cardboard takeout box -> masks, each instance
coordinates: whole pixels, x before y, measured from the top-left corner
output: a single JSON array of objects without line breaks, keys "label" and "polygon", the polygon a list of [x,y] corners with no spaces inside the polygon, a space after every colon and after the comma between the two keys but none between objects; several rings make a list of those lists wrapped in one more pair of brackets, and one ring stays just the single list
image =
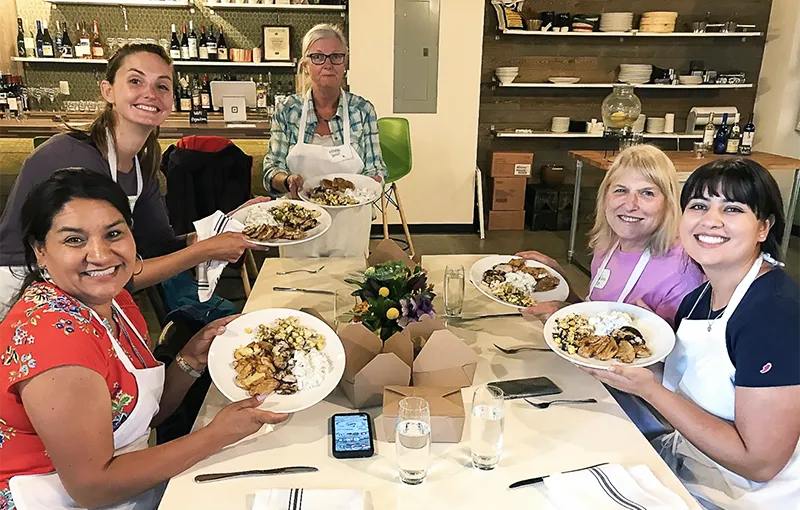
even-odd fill
[{"label": "cardboard takeout box", "polygon": [[431,426],[431,442],[444,442],[457,443],[461,441],[465,419],[465,409],[460,388],[456,387],[400,386],[389,386],[383,389],[383,408],[382,419],[387,442],[395,442],[395,426],[400,402],[404,397],[415,396],[423,398],[429,403]]}]

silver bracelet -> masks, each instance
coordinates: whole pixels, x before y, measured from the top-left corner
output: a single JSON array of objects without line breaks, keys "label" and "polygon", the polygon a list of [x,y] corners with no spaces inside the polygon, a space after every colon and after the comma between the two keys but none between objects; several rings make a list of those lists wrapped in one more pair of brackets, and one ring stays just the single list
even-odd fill
[{"label": "silver bracelet", "polygon": [[184,358],[180,352],[176,355],[175,360],[181,370],[186,373],[193,378],[197,378],[201,377],[205,369],[198,371],[193,368]]}]

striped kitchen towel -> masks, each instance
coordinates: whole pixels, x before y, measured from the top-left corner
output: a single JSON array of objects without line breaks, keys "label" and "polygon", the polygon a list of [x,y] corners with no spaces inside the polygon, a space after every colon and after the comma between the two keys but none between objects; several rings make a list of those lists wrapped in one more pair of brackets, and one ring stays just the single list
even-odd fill
[{"label": "striped kitchen towel", "polygon": [[[245,228],[243,224],[236,220],[231,218],[218,210],[211,215],[194,222],[195,230],[197,234],[197,242],[202,241],[225,232],[240,232]],[[227,263],[226,261],[220,261],[212,260],[201,263],[197,266],[198,288],[198,296],[200,301],[204,302],[209,300],[213,294],[217,284]]]},{"label": "striped kitchen towel", "polygon": [[255,497],[252,510],[365,510],[364,499],[365,495],[363,490],[341,489],[324,490],[320,489],[296,489],[276,489],[257,491]]}]

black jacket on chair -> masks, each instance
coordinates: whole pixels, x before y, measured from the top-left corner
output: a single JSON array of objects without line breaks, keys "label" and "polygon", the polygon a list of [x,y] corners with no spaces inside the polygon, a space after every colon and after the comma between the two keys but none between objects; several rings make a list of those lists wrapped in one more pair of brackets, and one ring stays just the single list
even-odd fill
[{"label": "black jacket on chair", "polygon": [[216,137],[186,137],[168,148],[162,156],[161,170],[166,175],[167,189],[166,202],[171,224],[176,234],[185,234],[194,231],[193,222],[210,215],[217,210],[227,213],[240,206],[251,197],[251,174],[252,158],[227,139]]}]

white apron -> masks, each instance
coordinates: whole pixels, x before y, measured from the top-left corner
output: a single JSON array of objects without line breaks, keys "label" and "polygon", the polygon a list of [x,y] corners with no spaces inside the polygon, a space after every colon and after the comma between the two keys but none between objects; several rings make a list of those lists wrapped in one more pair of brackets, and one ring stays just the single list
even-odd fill
[{"label": "white apron", "polygon": [[[359,174],[364,167],[364,163],[351,143],[351,131],[347,98],[343,91],[340,96],[340,101],[343,106],[343,145],[332,147],[304,143],[309,107],[310,90],[305,97],[299,127],[298,142],[287,154],[287,165],[290,173],[302,175],[305,180],[312,178],[334,173]],[[368,253],[370,232],[372,220],[372,204],[359,207],[336,210],[327,209],[332,219],[331,227],[325,234],[314,240],[297,245],[282,247],[280,253],[282,257],[366,257]]]},{"label": "white apron", "polygon": [[[678,329],[676,346],[665,362],[663,386],[686,397],[705,410],[729,422],[735,419],[735,369],[727,352],[726,341],[727,323],[760,271],[763,258],[758,258],[748,273],[738,285],[722,315],[709,324],[708,319],[692,320],[688,319],[702,297],[709,288],[707,284],[686,319],[682,320]],[[701,452],[677,431],[661,438],[661,455],[689,490],[706,508],[732,510],[800,510],[800,443],[787,465],[777,476],[767,483],[753,482],[721,466]]]},{"label": "white apron", "polygon": [[[616,301],[620,303],[624,302],[642,275],[651,257],[649,249],[645,249],[630,275],[624,287]],[[604,288],[611,275],[607,266],[617,248],[620,246],[618,241],[607,253],[590,285],[586,300],[591,302],[591,296],[595,288]]]},{"label": "white apron", "polygon": [[[107,128],[106,132],[107,142],[107,154],[109,165],[111,178],[116,183],[118,178],[117,157],[113,139],[111,132]],[[133,212],[134,207],[137,200],[141,194],[143,189],[143,178],[138,157],[139,156],[134,156],[134,164],[137,180],[137,190],[135,195],[128,195],[128,199],[131,212]]]},{"label": "white apron", "polygon": [[[160,363],[157,367],[141,369],[135,368],[115,338],[111,330],[95,312],[90,309],[92,316],[103,324],[119,359],[136,380],[138,393],[136,405],[127,418],[113,434],[115,451],[114,456],[147,448],[151,421],[158,411],[164,385],[165,372],[164,365]],[[21,475],[13,477],[8,482],[17,510],[61,510],[82,508],[71,499],[56,473],[33,475]],[[163,488],[159,487],[143,493],[128,501],[103,508],[117,510],[152,510],[158,505]],[[128,318],[114,301],[112,304],[118,315],[124,319],[130,329],[135,335],[142,348],[149,351],[147,344]]]}]

